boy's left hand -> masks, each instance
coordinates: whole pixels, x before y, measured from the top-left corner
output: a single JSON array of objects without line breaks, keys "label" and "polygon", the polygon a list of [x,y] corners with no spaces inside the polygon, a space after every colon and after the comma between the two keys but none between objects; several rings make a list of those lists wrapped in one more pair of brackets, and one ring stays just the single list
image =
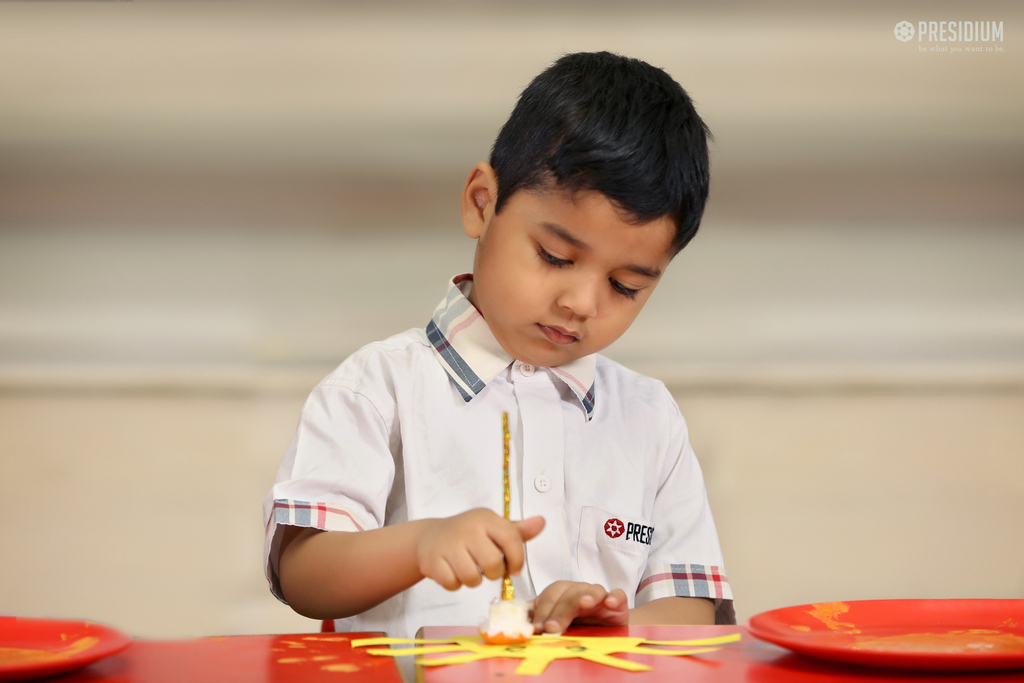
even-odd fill
[{"label": "boy's left hand", "polygon": [[600,585],[566,581],[557,581],[546,588],[536,599],[534,603],[532,621],[536,630],[543,633],[562,633],[572,623],[616,626],[628,624],[629,618],[628,600],[623,590],[617,589],[610,592]]}]

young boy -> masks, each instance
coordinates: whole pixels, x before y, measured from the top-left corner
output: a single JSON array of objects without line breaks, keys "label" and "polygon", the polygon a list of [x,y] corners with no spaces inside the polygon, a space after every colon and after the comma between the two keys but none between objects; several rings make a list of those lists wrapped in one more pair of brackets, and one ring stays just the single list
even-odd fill
[{"label": "young boy", "polygon": [[[274,594],[311,619],[336,619],[336,630],[378,630],[407,638],[423,625],[475,625],[485,618],[506,571],[512,572],[517,596],[535,600],[531,617],[537,631],[561,633],[570,623],[716,623],[735,621],[718,538],[684,420],[665,386],[595,354],[623,335],[652,293],[670,261],[697,231],[708,193],[707,129],[683,89],[659,68],[608,53],[582,53],[563,57],[528,85],[495,143],[489,163],[479,162],[469,174],[461,196],[463,231],[478,241],[472,275],[456,276],[426,328],[410,330],[358,350],[313,390],[303,409],[298,430],[265,503],[267,574]],[[510,414],[512,523],[503,519],[501,413]]]}]

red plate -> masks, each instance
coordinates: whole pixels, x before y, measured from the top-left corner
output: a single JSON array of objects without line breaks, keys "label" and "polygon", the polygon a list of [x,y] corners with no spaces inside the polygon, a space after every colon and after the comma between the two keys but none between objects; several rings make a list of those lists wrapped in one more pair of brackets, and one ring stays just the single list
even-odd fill
[{"label": "red plate", "polygon": [[812,604],[784,608],[758,614],[749,620],[748,629],[757,637],[808,656],[871,666],[921,670],[991,670],[1024,667],[1024,600],[974,599],[951,600],[886,600]]},{"label": "red plate", "polygon": [[110,627],[87,622],[28,618],[0,617],[0,681],[12,681],[43,677],[71,671],[80,668],[125,649],[131,642],[131,637]]}]

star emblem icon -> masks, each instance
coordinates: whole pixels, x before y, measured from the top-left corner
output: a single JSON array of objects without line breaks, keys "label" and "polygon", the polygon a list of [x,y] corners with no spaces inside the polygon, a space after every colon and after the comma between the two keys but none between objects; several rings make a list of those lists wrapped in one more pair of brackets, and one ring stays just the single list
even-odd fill
[{"label": "star emblem icon", "polygon": [[605,533],[611,538],[616,538],[622,535],[625,529],[625,527],[622,521],[616,518],[612,518],[607,520],[604,526]]},{"label": "star emblem icon", "polygon": [[902,21],[897,23],[894,29],[894,34],[897,39],[902,42],[906,42],[913,38],[915,31],[913,24],[906,21]]}]

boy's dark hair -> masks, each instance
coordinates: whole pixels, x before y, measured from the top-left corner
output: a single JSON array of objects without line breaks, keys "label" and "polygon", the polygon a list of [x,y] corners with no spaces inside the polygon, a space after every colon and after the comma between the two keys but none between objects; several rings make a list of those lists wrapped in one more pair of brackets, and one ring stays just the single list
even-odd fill
[{"label": "boy's dark hair", "polygon": [[572,194],[586,189],[601,192],[640,224],[668,215],[674,219],[677,227],[672,245],[676,253],[696,234],[706,203],[709,185],[708,130],[684,89],[663,71],[640,60],[603,52],[566,54],[528,84],[496,140],[489,159],[498,180],[496,212],[519,190],[539,188],[551,182]]}]

